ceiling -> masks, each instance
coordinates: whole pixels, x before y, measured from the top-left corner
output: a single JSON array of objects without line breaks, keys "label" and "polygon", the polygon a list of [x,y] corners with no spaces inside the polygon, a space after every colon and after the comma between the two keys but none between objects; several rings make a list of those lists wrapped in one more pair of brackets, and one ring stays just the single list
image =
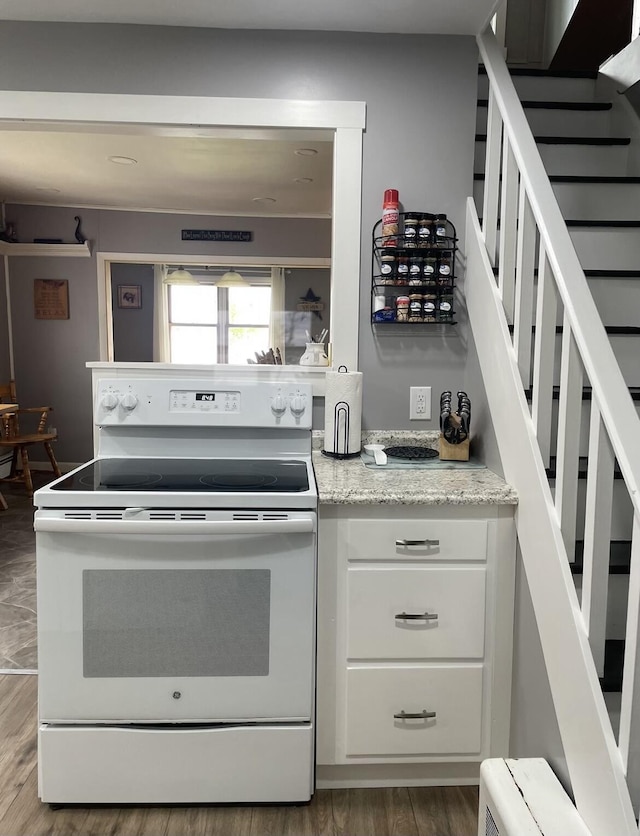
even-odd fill
[{"label": "ceiling", "polygon": [[347,0],[195,0],[107,0],[0,0],[0,20],[49,21],[76,23],[116,23],[223,28],[378,32],[391,33],[477,34],[484,28],[500,0]]},{"label": "ceiling", "polygon": [[[116,126],[100,128],[79,127],[72,132],[32,124],[29,130],[18,130],[15,124],[0,125],[0,201],[51,205],[182,212],[234,216],[329,217],[331,209],[332,144],[330,136],[311,133],[200,131],[195,135],[169,130],[131,132]],[[0,20],[111,23],[253,29],[348,31],[399,33],[477,34],[485,25],[500,0],[323,0],[179,0],[108,0],[0,0]],[[137,162],[124,165],[108,161],[111,156],[130,158]],[[301,148],[314,149],[317,153],[308,157],[294,153]]]},{"label": "ceiling", "polygon": [[15,125],[5,125],[0,140],[0,202],[155,211],[185,212],[226,216],[331,217],[332,142],[325,132],[234,130],[198,131],[196,136],[168,129],[135,133],[116,128],[70,132],[62,130],[17,130]]}]

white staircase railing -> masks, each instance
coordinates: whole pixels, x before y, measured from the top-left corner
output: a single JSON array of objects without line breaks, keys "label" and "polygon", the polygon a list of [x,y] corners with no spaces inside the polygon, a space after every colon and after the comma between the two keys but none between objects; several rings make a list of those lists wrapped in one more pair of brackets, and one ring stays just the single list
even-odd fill
[{"label": "white staircase railing", "polygon": [[[593,299],[500,49],[489,29],[477,39],[489,80],[489,98],[482,230],[472,199],[468,199],[465,296],[506,478],[518,491],[517,529],[524,567],[536,616],[548,676],[576,806],[594,836],[625,836],[639,833],[633,806],[640,802],[640,603],[640,422]],[[633,506],[634,525],[619,744],[613,733],[598,678],[603,663],[614,469],[616,459]],[[575,553],[580,425],[583,383],[592,387],[584,544],[583,596],[579,604],[570,571],[568,555]],[[563,317],[557,435],[555,491],[552,495],[545,470],[551,451],[555,340],[558,309]],[[531,409],[523,391],[532,383]]]}]

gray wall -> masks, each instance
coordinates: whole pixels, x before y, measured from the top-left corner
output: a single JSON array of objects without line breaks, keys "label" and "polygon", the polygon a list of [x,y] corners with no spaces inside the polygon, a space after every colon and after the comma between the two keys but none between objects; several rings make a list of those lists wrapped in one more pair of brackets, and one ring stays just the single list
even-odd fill
[{"label": "gray wall", "polygon": [[[119,362],[153,362],[154,284],[154,269],[152,264],[129,264],[123,263],[111,265],[114,361]],[[119,286],[139,285],[141,296],[141,308],[118,308]]]},{"label": "gray wall", "polygon": [[[384,189],[398,187],[405,208],[447,212],[463,239],[464,199],[472,192],[477,59],[475,40],[469,37],[376,35],[348,33],[222,31],[201,29],[79,24],[36,24],[4,21],[0,30],[0,72],[4,89],[291,98],[330,100],[358,100],[367,102],[367,127],[363,142],[363,199],[361,255],[360,367],[364,374],[363,425],[372,428],[435,428],[436,422],[408,422],[409,385],[432,385],[435,397],[442,389],[462,386],[466,349],[461,329],[436,334],[429,328],[399,335],[379,328],[374,335],[370,322],[370,231],[380,215]],[[85,343],[76,343],[75,352],[85,360],[96,356],[93,336]],[[86,237],[92,237],[87,211],[82,213]],[[151,215],[148,222],[155,226],[163,216]],[[101,240],[111,237],[101,222]],[[179,54],[179,61],[165,59]]]}]

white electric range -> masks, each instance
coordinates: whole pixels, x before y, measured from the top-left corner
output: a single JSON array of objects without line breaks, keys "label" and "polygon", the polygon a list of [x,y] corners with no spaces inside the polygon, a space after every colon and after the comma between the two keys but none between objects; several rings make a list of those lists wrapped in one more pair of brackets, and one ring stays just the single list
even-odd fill
[{"label": "white electric range", "polygon": [[313,794],[317,495],[311,460],[311,386],[263,383],[214,385],[208,380],[120,379],[100,380],[95,391],[94,420],[97,430],[97,457],[34,494],[38,593],[40,798],[50,803],[167,803],[302,802]]}]

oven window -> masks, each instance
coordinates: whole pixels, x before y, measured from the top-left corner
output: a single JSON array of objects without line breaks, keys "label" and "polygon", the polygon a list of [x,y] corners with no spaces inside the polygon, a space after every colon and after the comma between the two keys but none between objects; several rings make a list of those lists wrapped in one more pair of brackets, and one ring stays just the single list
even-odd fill
[{"label": "oven window", "polygon": [[177,570],[83,570],[83,677],[187,677],[268,676],[269,668],[271,571],[248,569]]}]

